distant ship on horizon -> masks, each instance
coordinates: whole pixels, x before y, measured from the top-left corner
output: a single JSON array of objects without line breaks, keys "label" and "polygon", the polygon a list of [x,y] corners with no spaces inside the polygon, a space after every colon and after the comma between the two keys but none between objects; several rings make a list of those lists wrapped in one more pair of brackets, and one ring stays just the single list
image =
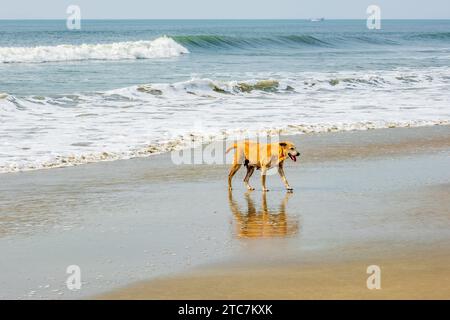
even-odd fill
[{"label": "distant ship on horizon", "polygon": [[321,17],[323,18],[313,18],[309,19],[309,21],[314,22],[320,22],[325,20],[325,18]]}]

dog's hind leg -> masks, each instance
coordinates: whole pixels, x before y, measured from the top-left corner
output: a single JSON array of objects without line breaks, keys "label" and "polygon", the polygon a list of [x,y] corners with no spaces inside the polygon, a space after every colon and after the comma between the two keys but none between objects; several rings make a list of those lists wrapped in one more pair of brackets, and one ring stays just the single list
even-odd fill
[{"label": "dog's hind leg", "polygon": [[269,169],[265,167],[261,167],[261,176],[262,190],[265,192],[269,191],[269,189],[267,189],[266,184],[266,175],[268,170]]},{"label": "dog's hind leg", "polygon": [[232,190],[232,179],[233,177],[240,168],[241,166],[241,164],[233,164],[230,170],[228,177],[228,184],[229,190]]},{"label": "dog's hind leg", "polygon": [[255,167],[253,166],[247,166],[247,173],[244,179],[244,182],[247,189],[251,191],[256,189],[250,186],[249,181],[249,180],[253,173],[255,169]]}]

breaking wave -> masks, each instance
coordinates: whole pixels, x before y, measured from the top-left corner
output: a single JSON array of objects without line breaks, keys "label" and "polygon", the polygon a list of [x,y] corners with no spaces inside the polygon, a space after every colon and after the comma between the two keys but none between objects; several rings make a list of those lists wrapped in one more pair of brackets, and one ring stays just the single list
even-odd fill
[{"label": "breaking wave", "polygon": [[307,34],[278,35],[272,36],[254,37],[215,35],[184,35],[162,36],[149,42],[145,40],[121,42],[73,45],[65,44],[50,46],[22,47],[0,47],[0,63],[36,63],[93,60],[125,60],[163,58],[175,57],[189,53],[189,49],[196,50],[239,49],[278,48],[287,47],[291,48],[314,47],[326,47],[339,48],[343,46],[356,46],[362,43],[370,45],[398,45],[404,41],[429,40],[450,40],[450,33],[446,32],[436,33],[417,33],[395,38],[382,35],[370,36],[363,33],[351,35],[320,36]]},{"label": "breaking wave", "polygon": [[138,59],[166,58],[175,57],[189,53],[187,49],[169,37],[163,36],[151,41],[119,42],[107,44],[58,45],[54,46],[18,47],[0,47],[0,63],[35,63],[90,60],[115,60]]}]

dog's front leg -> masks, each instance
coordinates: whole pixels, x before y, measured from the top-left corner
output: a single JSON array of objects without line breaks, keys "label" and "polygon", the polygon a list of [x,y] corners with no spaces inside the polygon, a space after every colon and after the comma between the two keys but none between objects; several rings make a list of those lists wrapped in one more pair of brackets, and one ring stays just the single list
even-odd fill
[{"label": "dog's front leg", "polygon": [[267,169],[268,171],[267,167],[261,167],[261,178],[262,186],[262,190],[265,192],[269,191],[269,189],[267,189],[266,184],[266,179]]},{"label": "dog's front leg", "polygon": [[278,172],[285,186],[288,191],[293,191],[293,189],[289,184],[285,176],[283,165],[283,163],[280,163],[278,167]]}]

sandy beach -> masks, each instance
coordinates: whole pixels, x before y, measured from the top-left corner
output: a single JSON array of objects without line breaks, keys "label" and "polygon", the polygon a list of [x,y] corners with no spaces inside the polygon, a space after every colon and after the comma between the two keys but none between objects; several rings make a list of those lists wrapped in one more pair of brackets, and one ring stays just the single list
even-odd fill
[{"label": "sandy beach", "polygon": [[[387,258],[386,254],[374,255],[370,258],[346,261],[332,262],[314,261],[306,262],[299,258],[295,261],[278,261],[274,264],[266,264],[264,260],[251,264],[243,264],[239,262],[219,267],[200,268],[194,272],[176,276],[144,282],[107,294],[99,296],[100,299],[179,299],[183,300],[200,299],[238,299],[247,300],[258,299],[269,300],[374,299],[449,299],[450,280],[449,276],[450,260],[444,252],[435,253],[416,251],[404,253],[400,252],[395,256]],[[366,268],[374,263],[381,267],[382,281],[380,290],[369,290],[366,285],[367,277]],[[365,254],[360,250],[357,254]]]},{"label": "sandy beach", "polygon": [[[269,193],[262,194],[258,174],[251,179],[257,190],[247,193],[242,182],[244,169],[237,174],[231,195],[226,188],[227,165],[173,165],[169,154],[64,168],[4,174],[0,175],[0,251],[2,255],[0,278],[0,298],[39,299],[113,298],[118,299],[216,299],[326,299],[331,298],[384,299],[405,298],[450,299],[450,169],[450,126],[432,127],[387,129],[289,136],[302,153],[298,163],[289,163],[284,170],[295,192],[287,195],[278,176],[268,176]],[[75,291],[68,290],[65,284],[68,265],[78,265],[82,273],[82,289]],[[368,265],[380,265],[382,290],[367,290]]]}]

